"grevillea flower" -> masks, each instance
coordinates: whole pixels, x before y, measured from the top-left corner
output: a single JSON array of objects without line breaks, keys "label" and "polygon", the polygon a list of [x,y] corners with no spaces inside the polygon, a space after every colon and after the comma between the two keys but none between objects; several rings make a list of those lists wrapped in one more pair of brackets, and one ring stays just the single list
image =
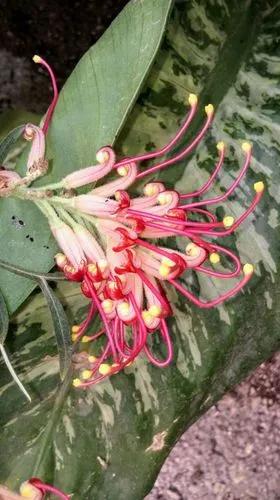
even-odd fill
[{"label": "grevillea flower", "polygon": [[[172,304],[168,297],[168,289],[172,287],[191,303],[200,308],[209,308],[217,306],[235,295],[247,284],[253,273],[253,266],[248,263],[242,265],[239,257],[225,246],[215,242],[216,238],[224,238],[233,233],[254,209],[262,197],[264,185],[261,181],[254,183],[255,195],[249,207],[236,219],[229,215],[220,220],[208,209],[213,205],[219,205],[229,197],[241,182],[250,164],[253,147],[247,142],[243,142],[242,147],[244,158],[239,174],[226,191],[215,197],[204,196],[216,180],[223,164],[226,148],[222,141],[217,144],[218,159],[207,182],[193,192],[181,193],[165,187],[164,183],[154,180],[146,184],[141,195],[132,197],[130,189],[137,181],[174,165],[192,152],[203,138],[213,121],[214,109],[211,104],[205,107],[206,119],[200,130],[190,143],[168,159],[162,158],[179,144],[197,111],[197,97],[191,93],[188,99],[189,111],[179,130],[167,145],[158,150],[132,157],[117,160],[114,151],[108,146],[101,148],[96,155],[97,164],[83,168],[67,176],[58,183],[41,188],[41,200],[35,202],[48,218],[52,232],[63,252],[56,256],[57,265],[69,280],[80,282],[82,292],[90,301],[87,315],[81,324],[73,326],[73,341],[92,344],[86,367],[78,378],[73,381],[74,386],[84,388],[96,383],[130,365],[142,353],[154,366],[163,367],[169,365],[173,356],[172,340],[168,327],[168,320],[173,314]],[[225,292],[207,301],[194,294],[186,280],[191,271],[233,283]],[[47,126],[45,121],[41,131],[28,124],[27,132],[33,140],[28,165],[34,164],[43,153],[42,133],[46,132]],[[166,347],[166,357],[159,360],[151,350],[152,338],[157,335]],[[91,332],[91,323],[96,314],[101,319],[102,327],[98,332]],[[173,249],[168,243],[179,237],[181,251]],[[54,107],[52,103],[46,119],[49,119]],[[72,190],[84,186],[83,194]],[[67,197],[63,196],[64,189],[71,191]],[[221,266],[220,257],[226,265]]]}]

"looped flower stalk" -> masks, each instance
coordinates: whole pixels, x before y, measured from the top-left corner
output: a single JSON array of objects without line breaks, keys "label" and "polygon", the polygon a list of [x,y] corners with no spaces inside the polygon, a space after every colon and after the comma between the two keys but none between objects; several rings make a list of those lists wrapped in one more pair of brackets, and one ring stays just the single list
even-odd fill
[{"label": "looped flower stalk", "polygon": [[[190,143],[169,159],[161,158],[177,147],[196,114],[198,101],[194,93],[188,97],[189,111],[179,130],[167,145],[158,150],[119,160],[110,145],[103,147],[96,153],[96,164],[77,170],[56,183],[39,188],[31,188],[29,181],[40,166],[46,165],[44,154],[44,139],[57,97],[55,82],[51,68],[39,57],[35,62],[41,62],[48,70],[53,81],[54,98],[41,128],[28,124],[25,130],[25,139],[33,141],[27,164],[26,180],[5,177],[0,185],[0,192],[25,199],[32,200],[47,217],[52,233],[62,251],[55,258],[56,264],[70,281],[76,281],[80,284],[81,292],[89,301],[88,313],[82,323],[72,327],[73,342],[91,343],[86,367],[73,382],[75,387],[86,388],[126,368],[142,353],[154,366],[165,367],[171,363],[173,355],[172,339],[168,327],[168,319],[173,315],[172,304],[168,297],[168,288],[172,287],[195,306],[202,308],[215,307],[237,294],[248,282],[253,274],[253,267],[249,262],[243,265],[235,253],[214,241],[232,234],[254,209],[263,195],[264,185],[262,181],[254,183],[255,194],[251,203],[237,219],[229,215],[220,220],[207,207],[223,203],[235,191],[249,167],[252,156],[252,145],[243,141],[242,148],[244,159],[239,173],[229,188],[221,196],[199,198],[207,192],[215,182],[222,168],[226,150],[224,142],[217,143],[218,160],[208,180],[194,192],[182,193],[166,188],[164,184],[156,179],[145,184],[142,195],[133,197],[129,191],[136,181],[159,172],[182,160],[194,150],[203,138],[213,121],[214,109],[211,104],[205,107],[206,119],[200,130]],[[187,287],[186,280],[191,271],[218,279],[232,281],[232,286],[212,300],[203,300]],[[156,335],[161,339],[166,355],[160,360],[152,351],[152,340]],[[182,251],[172,249],[168,244],[161,243],[161,239],[173,239],[180,238]],[[98,332],[91,332],[92,321],[97,314],[103,325]],[[146,168],[141,168],[145,162],[149,162]],[[78,192],[83,185],[83,195]]]}]

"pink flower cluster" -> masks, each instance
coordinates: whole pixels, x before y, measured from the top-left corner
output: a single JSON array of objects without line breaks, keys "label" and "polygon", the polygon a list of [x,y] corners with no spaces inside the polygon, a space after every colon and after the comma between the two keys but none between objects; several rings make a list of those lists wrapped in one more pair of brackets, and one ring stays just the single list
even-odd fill
[{"label": "pink flower cluster", "polygon": [[[56,263],[69,280],[80,282],[82,293],[90,300],[87,316],[81,324],[73,326],[73,341],[97,343],[97,349],[88,356],[88,367],[73,382],[74,386],[84,388],[96,383],[128,366],[142,353],[156,366],[164,367],[170,364],[173,354],[172,341],[166,320],[173,315],[172,305],[168,297],[168,287],[172,287],[192,303],[201,308],[215,307],[239,292],[253,275],[253,266],[247,263],[243,267],[236,253],[212,241],[232,234],[257,205],[262,197],[264,186],[261,181],[254,183],[255,195],[250,205],[238,219],[226,215],[221,221],[207,207],[220,204],[232,194],[243,178],[250,164],[253,149],[247,141],[243,143],[244,162],[237,177],[227,190],[219,196],[199,198],[209,190],[215,181],[224,161],[225,147],[223,141],[217,144],[218,160],[208,180],[196,191],[182,194],[168,188],[161,182],[157,180],[146,183],[140,196],[132,196],[128,191],[138,180],[156,173],[178,162],[191,153],[202,139],[212,123],[214,110],[211,104],[205,107],[206,119],[201,129],[190,143],[168,159],[161,159],[179,143],[193,119],[197,110],[197,96],[189,94],[189,111],[175,137],[161,149],[118,161],[112,148],[108,146],[101,148],[96,155],[97,164],[76,171],[68,175],[54,186],[70,192],[70,196],[59,209],[59,197],[49,195],[48,203],[55,204],[55,217],[50,218],[51,230],[62,251],[56,257]],[[232,287],[212,300],[204,301],[194,294],[179,278],[187,276],[190,270],[223,280],[234,280]],[[166,355],[164,359],[158,359],[151,349],[151,339],[158,334],[165,346]],[[174,249],[160,241],[169,237],[172,241],[179,236],[184,252]],[[97,332],[91,332],[91,323],[96,314],[100,317],[103,327]],[[42,132],[32,128],[33,144],[38,144]],[[82,186],[88,186],[87,194],[80,194],[76,190]],[[227,271],[220,264],[220,256],[229,263]],[[31,147],[32,163],[37,160]],[[143,162],[153,162],[143,170]],[[48,130],[45,120],[43,131]]]}]

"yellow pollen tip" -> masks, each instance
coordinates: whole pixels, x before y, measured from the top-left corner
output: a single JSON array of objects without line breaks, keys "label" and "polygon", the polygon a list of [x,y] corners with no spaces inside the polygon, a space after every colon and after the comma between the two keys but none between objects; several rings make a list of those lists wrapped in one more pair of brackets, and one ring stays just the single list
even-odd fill
[{"label": "yellow pollen tip", "polygon": [[254,183],[254,189],[257,193],[261,193],[264,190],[265,186],[263,182],[261,181]]},{"label": "yellow pollen tip", "polygon": [[198,257],[200,253],[200,249],[199,246],[194,243],[190,242],[186,247],[185,252],[187,255],[187,256],[194,257]]},{"label": "yellow pollen tip", "polygon": [[163,277],[167,277],[170,273],[170,267],[165,264],[161,264],[159,267],[159,274]]},{"label": "yellow pollen tip", "polygon": [[156,318],[160,317],[162,310],[163,309],[159,306],[155,304],[151,306],[150,306],[148,310],[148,313],[154,317]]},{"label": "yellow pollen tip", "polygon": [[92,263],[87,266],[88,272],[92,274],[96,274],[97,272],[97,268],[96,264]]},{"label": "yellow pollen tip", "polygon": [[107,364],[101,364],[99,367],[99,373],[102,375],[108,375],[111,371],[111,366]]},{"label": "yellow pollen tip", "polygon": [[149,184],[148,184],[144,187],[143,191],[145,196],[152,196],[156,194],[157,192],[157,190],[155,186],[151,183]]},{"label": "yellow pollen tip", "polygon": [[81,340],[82,343],[87,343],[91,341],[89,340],[91,340],[89,336],[85,335],[84,335]]},{"label": "yellow pollen tip", "polygon": [[35,489],[32,485],[28,484],[28,482],[24,483],[20,486],[20,493],[22,497],[28,498],[32,498],[34,497]]},{"label": "yellow pollen tip", "polygon": [[170,258],[164,256],[161,261],[161,264],[165,265],[169,267],[173,267],[175,264],[175,263],[172,259],[168,259]]},{"label": "yellow pollen tip", "polygon": [[142,317],[145,323],[148,325],[152,322],[154,318],[153,317],[148,310],[143,310],[142,313]]},{"label": "yellow pollen tip", "polygon": [[130,309],[130,306],[128,302],[125,301],[123,302],[119,305],[119,309],[120,313],[125,315],[129,313]]},{"label": "yellow pollen tip", "polygon": [[220,262],[220,257],[218,253],[214,252],[210,254],[209,259],[212,264],[216,264]]},{"label": "yellow pollen tip", "polygon": [[117,169],[118,174],[122,177],[123,177],[127,175],[129,170],[128,166],[124,166],[126,165],[119,167]]},{"label": "yellow pollen tip", "polygon": [[96,155],[96,159],[98,162],[99,163],[106,163],[109,159],[109,153],[105,151],[98,151]]},{"label": "yellow pollen tip", "polygon": [[77,340],[78,336],[77,334],[72,334],[71,337],[72,341],[75,342]]},{"label": "yellow pollen tip", "polygon": [[93,373],[89,370],[83,370],[81,376],[83,380],[87,380],[87,379],[91,378],[92,374]]},{"label": "yellow pollen tip", "polygon": [[101,304],[104,311],[104,312],[108,314],[112,312],[114,308],[114,302],[110,299],[105,299]]},{"label": "yellow pollen tip", "polygon": [[77,334],[79,332],[80,328],[78,325],[73,325],[71,329],[71,330],[73,334]]},{"label": "yellow pollen tip", "polygon": [[242,145],[242,150],[246,153],[250,153],[252,149],[252,145],[248,142],[243,142]]},{"label": "yellow pollen tip", "polygon": [[72,384],[74,387],[78,387],[81,386],[82,382],[79,378],[75,378],[75,380],[74,378]]},{"label": "yellow pollen tip", "polygon": [[95,363],[97,359],[95,356],[91,355],[88,356],[88,361],[91,363]]},{"label": "yellow pollen tip", "polygon": [[42,59],[41,58],[39,55],[34,55],[33,58],[32,58],[35,63],[40,63]]},{"label": "yellow pollen tip", "polygon": [[192,93],[190,93],[188,99],[188,103],[189,101],[190,106],[195,106],[197,104],[198,100],[198,99],[197,95],[196,95]]},{"label": "yellow pollen tip", "polygon": [[103,272],[108,269],[108,261],[104,259],[100,259],[102,260],[98,261],[98,266],[101,272]]},{"label": "yellow pollen tip", "polygon": [[230,228],[234,223],[234,217],[230,216],[225,216],[223,220],[224,227],[226,228]]},{"label": "yellow pollen tip", "polygon": [[218,151],[224,151],[225,149],[225,143],[222,141],[221,141],[217,143],[217,147],[216,145]]},{"label": "yellow pollen tip", "polygon": [[208,117],[212,116],[214,112],[214,106],[211,104],[207,104],[209,105],[205,106],[205,112]]},{"label": "yellow pollen tip", "polygon": [[248,263],[246,263],[243,267],[243,272],[245,276],[250,275],[254,272],[254,268],[252,264]]},{"label": "yellow pollen tip", "polygon": [[157,200],[160,205],[164,205],[172,201],[172,195],[168,193],[163,192],[158,195]]},{"label": "yellow pollen tip", "polygon": [[67,262],[67,258],[64,254],[60,253],[59,253],[57,254],[56,254],[54,258],[56,263],[58,266],[62,266],[66,264]]}]

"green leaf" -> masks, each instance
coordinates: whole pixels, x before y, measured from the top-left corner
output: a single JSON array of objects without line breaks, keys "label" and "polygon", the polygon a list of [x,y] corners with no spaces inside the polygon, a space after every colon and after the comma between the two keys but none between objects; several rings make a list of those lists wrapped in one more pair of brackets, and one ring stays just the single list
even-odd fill
[{"label": "green leaf", "polygon": [[[45,177],[43,183],[59,179],[64,175],[82,166],[94,164],[97,149],[104,145],[113,143],[133,105],[157,51],[162,37],[172,0],[146,0],[136,1],[132,0],[97,43],[83,56],[62,90],[48,136],[47,156],[50,161],[50,174]],[[19,264],[28,269],[33,269],[37,272],[47,272],[53,265],[53,256],[57,248],[51,236],[47,222],[44,217],[32,203],[9,199],[0,201],[0,228],[1,234],[0,251],[2,259],[13,265]],[[15,311],[31,292],[35,285],[29,280],[23,279],[19,283],[18,278],[1,270],[0,275],[1,288],[10,312]],[[25,162],[26,154],[19,165],[19,172],[24,173],[26,169]],[[20,219],[23,223],[20,228],[15,222]]]},{"label": "green leaf", "polygon": [[24,125],[20,125],[9,132],[7,136],[0,142],[0,164],[2,165],[7,155],[20,137],[21,137],[24,129]]},{"label": "green leaf", "polygon": [[63,380],[69,368],[71,363],[72,349],[69,324],[67,316],[61,303],[46,281],[47,280],[43,278],[39,280],[39,285],[46,299],[52,318],[54,330],[57,346],[59,357],[60,368],[60,372],[62,380]]},{"label": "green leaf", "polygon": [[[254,158],[248,176],[226,207],[226,213],[237,215],[247,206],[252,195],[251,184],[260,178],[264,179],[268,188],[261,205],[250,219],[223,244],[239,252],[243,261],[251,260],[256,266],[255,276],[244,292],[224,305],[209,311],[200,311],[170,291],[174,307],[174,318],[169,324],[175,348],[174,360],[171,366],[161,370],[150,366],[143,357],[120,374],[86,392],[70,389],[70,372],[56,394],[58,378],[58,364],[48,326],[47,310],[38,296],[18,316],[10,348],[14,359],[33,395],[40,394],[41,402],[35,399],[32,406],[24,406],[3,372],[1,396],[5,402],[0,411],[2,430],[0,448],[6,452],[0,455],[0,479],[15,489],[22,480],[35,474],[73,494],[73,499],[98,500],[140,500],[148,493],[163,462],[181,433],[228,390],[277,349],[280,343],[279,272],[280,251],[279,232],[279,115],[279,72],[280,58],[277,42],[280,9],[268,2],[236,2],[215,0],[206,4],[201,0],[178,4],[168,28],[168,34],[146,87],[118,143],[125,154],[161,145],[174,133],[185,112],[185,100],[189,92],[199,93],[202,105],[212,101],[218,108],[215,124],[207,138],[192,157],[169,170],[164,176],[167,183],[181,191],[191,190],[207,179],[215,160],[217,140],[225,140],[228,145],[229,159],[220,178],[213,189],[213,194],[222,192],[236,175],[241,158],[238,145],[245,138],[254,144]],[[60,293],[68,296],[69,311],[74,313],[76,322],[84,318],[85,308],[76,285],[59,284]],[[199,278],[195,285],[205,299],[225,285]],[[155,336],[154,345],[160,356],[162,348]],[[200,114],[191,132],[198,128],[203,118]],[[75,358],[80,367],[83,363],[83,354]]]}]

